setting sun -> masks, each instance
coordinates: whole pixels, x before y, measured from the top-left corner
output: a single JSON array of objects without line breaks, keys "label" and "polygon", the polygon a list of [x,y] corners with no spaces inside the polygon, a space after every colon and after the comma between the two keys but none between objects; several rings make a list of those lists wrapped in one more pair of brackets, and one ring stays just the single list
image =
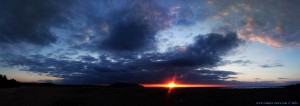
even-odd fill
[{"label": "setting sun", "polygon": [[176,87],[176,84],[174,82],[170,82],[168,85],[169,89],[170,88]]},{"label": "setting sun", "polygon": [[166,86],[169,87],[168,94],[170,94],[173,87],[176,87],[176,83],[175,85],[174,81],[171,82]]}]

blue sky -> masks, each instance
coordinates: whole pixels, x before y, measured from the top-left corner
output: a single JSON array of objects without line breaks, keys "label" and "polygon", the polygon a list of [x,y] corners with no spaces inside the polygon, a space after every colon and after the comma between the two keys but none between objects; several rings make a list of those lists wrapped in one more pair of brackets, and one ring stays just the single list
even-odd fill
[{"label": "blue sky", "polygon": [[37,0],[1,0],[0,6],[0,73],[23,82],[46,82],[80,84],[104,84],[116,82],[149,83],[161,83],[174,77],[180,82],[187,83],[207,83],[253,85],[282,85],[300,82],[300,64],[297,60],[300,60],[300,27],[298,17],[299,1],[295,0],[286,1],[278,0],[239,0],[228,0],[224,1],[218,0],[147,0],[143,1],[137,0],[89,0],[84,2],[79,0],[67,0],[57,1],[45,0],[41,1]]}]

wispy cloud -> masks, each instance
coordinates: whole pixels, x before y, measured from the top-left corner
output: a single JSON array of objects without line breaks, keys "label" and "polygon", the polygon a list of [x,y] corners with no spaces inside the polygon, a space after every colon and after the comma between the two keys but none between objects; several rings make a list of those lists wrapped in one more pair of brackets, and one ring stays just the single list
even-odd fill
[{"label": "wispy cloud", "polygon": [[265,68],[270,68],[279,67],[283,67],[284,65],[280,63],[275,63],[271,64],[266,64],[260,65],[260,67]]},{"label": "wispy cloud", "polygon": [[231,61],[229,60],[225,60],[221,62],[221,65],[225,65],[236,64],[244,66],[246,66],[253,63],[251,60],[235,60]]}]

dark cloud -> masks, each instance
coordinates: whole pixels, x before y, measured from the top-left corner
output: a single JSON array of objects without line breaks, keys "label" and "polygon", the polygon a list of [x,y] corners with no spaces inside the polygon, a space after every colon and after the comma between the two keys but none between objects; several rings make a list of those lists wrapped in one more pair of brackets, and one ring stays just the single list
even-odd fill
[{"label": "dark cloud", "polygon": [[50,76],[54,76],[64,78],[63,82],[68,83],[109,83],[122,81],[140,83],[151,83],[164,82],[166,79],[171,78],[175,75],[181,81],[194,83],[198,82],[215,83],[220,83],[227,79],[231,79],[230,75],[237,75],[237,73],[230,71],[203,69],[204,68],[213,67],[218,65],[222,58],[221,57],[227,54],[231,50],[239,46],[242,42],[242,40],[238,39],[236,33],[229,33],[225,35],[217,34],[200,35],[195,38],[195,43],[188,46],[186,51],[173,51],[161,54],[153,53],[146,55],[139,59],[132,57],[132,55],[103,55],[98,58],[87,55],[88,56],[80,56],[77,61],[60,58],[56,59],[47,57],[42,55],[31,55],[27,56],[15,55],[2,55],[2,61],[8,64],[8,66],[27,66],[23,70],[42,73],[46,73]]},{"label": "dark cloud", "polygon": [[260,65],[260,67],[265,68],[270,68],[279,67],[283,67],[284,65],[280,63],[275,63],[271,64],[266,64]]},{"label": "dark cloud", "polygon": [[221,62],[220,65],[224,65],[237,64],[244,66],[248,65],[249,64],[254,63],[250,60],[236,60],[232,61],[228,60],[225,60]]},{"label": "dark cloud", "polygon": [[134,51],[154,49],[155,37],[157,32],[167,27],[168,25],[164,23],[172,18],[167,14],[167,8],[164,8],[155,4],[155,3],[151,1],[149,1],[137,2],[139,1],[128,4],[132,6],[124,8],[122,9],[124,10],[114,11],[106,17],[110,18],[106,20],[108,25],[109,23],[109,32],[107,37],[104,41],[99,44],[100,45],[100,49],[112,50],[117,51]]},{"label": "dark cloud", "polygon": [[27,1],[21,0],[1,0],[0,3],[0,43],[22,43],[22,42],[35,44],[40,45],[48,45],[48,44],[56,41],[56,36],[52,35],[49,29],[50,26],[56,24],[66,21],[66,17],[63,17],[62,12],[64,12],[69,3],[69,0],[62,0],[58,2],[55,2],[51,0],[25,0]]},{"label": "dark cloud", "polygon": [[232,63],[241,64],[246,64],[253,63],[249,60],[234,60],[236,61],[232,61]]},{"label": "dark cloud", "polygon": [[107,39],[103,41],[101,47],[112,50],[121,51],[132,51],[149,48],[150,44],[153,44],[154,42],[154,36],[156,32],[148,25],[147,24],[137,20],[132,20],[134,21],[125,22],[121,22],[116,25],[111,31],[111,33]]},{"label": "dark cloud", "polygon": [[276,78],[279,79],[289,79],[287,78]]},{"label": "dark cloud", "polygon": [[6,67],[15,66],[20,66],[22,67],[21,70],[26,71],[40,73],[44,73],[48,75],[48,76],[52,76],[57,77],[69,79],[67,78],[77,76],[82,76],[88,74],[93,74],[94,70],[90,70],[97,65],[91,63],[79,61],[74,61],[59,59],[50,58],[40,55],[36,55],[24,56],[8,54],[0,60],[5,61],[5,63]]},{"label": "dark cloud", "polygon": [[[133,79],[141,79],[138,81],[151,83],[151,81],[155,82],[156,81],[160,82],[174,75],[174,73],[185,76],[181,80],[189,82],[196,82],[203,81],[214,82],[216,83],[221,81],[221,79],[226,79],[230,78],[229,75],[236,75],[236,73],[229,71],[222,71],[200,70],[195,70],[198,68],[213,67],[217,66],[222,59],[221,57],[226,55],[232,50],[242,44],[243,44],[243,41],[239,39],[235,33],[229,33],[225,35],[218,34],[214,34],[200,35],[195,38],[195,43],[188,46],[185,51],[176,51],[176,50],[161,54],[157,53],[152,53],[145,55],[139,59],[126,55],[128,60],[124,59],[120,59],[116,57],[112,56],[106,56],[99,58],[106,66],[110,66],[110,68],[104,67],[96,68],[98,71],[107,73],[108,72],[115,72],[112,75],[108,74],[108,76],[123,76],[124,80],[130,76]],[[112,63],[112,61],[108,59],[108,57],[116,62]],[[157,80],[152,81],[154,77]],[[120,56],[123,58],[125,56]]]},{"label": "dark cloud", "polygon": [[236,33],[228,33],[225,35],[218,34],[214,33],[210,34],[197,36],[195,39],[195,43],[187,47],[186,51],[180,52],[175,52],[170,54],[166,54],[166,58],[164,59],[167,61],[156,62],[156,64],[160,64],[163,66],[187,66],[212,67],[218,65],[222,58],[222,56],[226,55],[228,52],[237,47],[243,43],[243,41],[237,37]]},{"label": "dark cloud", "polygon": [[[232,77],[232,75],[238,75],[238,73],[231,71],[216,70],[202,69],[186,68],[182,67],[172,68],[156,68],[133,68],[131,69],[125,66],[120,67],[111,67],[107,65],[107,64],[111,64],[107,59],[106,64],[96,64],[87,62],[79,61],[62,60],[50,58],[44,56],[38,55],[32,55],[27,57],[14,55],[4,55],[5,58],[1,58],[1,61],[6,63],[10,66],[23,66],[27,67],[21,70],[26,71],[42,73],[45,73],[45,75],[64,78],[63,80],[54,82],[57,83],[80,84],[107,84],[117,82],[147,83],[166,83],[175,76],[178,82],[190,83],[227,84],[239,85],[256,86],[277,86],[287,84],[294,84],[298,82],[287,82],[283,84],[279,84],[275,82],[271,81],[248,82],[232,80],[229,79],[234,79],[237,77]],[[95,60],[93,57],[83,56],[83,60]],[[280,79],[286,79],[284,78],[277,78]],[[260,80],[258,77],[256,80]]]}]

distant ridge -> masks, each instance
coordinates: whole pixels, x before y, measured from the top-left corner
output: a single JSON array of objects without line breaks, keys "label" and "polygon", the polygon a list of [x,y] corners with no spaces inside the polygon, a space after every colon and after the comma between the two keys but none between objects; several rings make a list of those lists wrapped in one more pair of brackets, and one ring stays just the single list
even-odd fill
[{"label": "distant ridge", "polygon": [[300,88],[300,83],[298,84],[296,84],[284,86],[282,87],[289,88]]},{"label": "distant ridge", "polygon": [[143,88],[143,86],[139,84],[131,83],[127,83],[117,82],[119,83],[114,83],[110,85],[109,86],[109,87],[122,88]]}]

